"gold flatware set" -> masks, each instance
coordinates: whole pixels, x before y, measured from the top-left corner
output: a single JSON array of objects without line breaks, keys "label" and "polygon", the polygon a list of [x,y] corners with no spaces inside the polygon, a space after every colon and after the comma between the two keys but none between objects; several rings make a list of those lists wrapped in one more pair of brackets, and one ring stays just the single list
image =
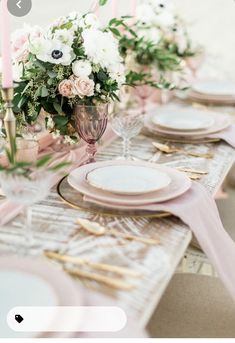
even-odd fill
[{"label": "gold flatware set", "polygon": [[[44,255],[48,258],[58,262],[63,263],[63,269],[68,273],[73,276],[87,279],[102,283],[112,288],[124,290],[129,290],[135,288],[135,286],[119,278],[84,270],[77,267],[87,267],[94,270],[98,270],[102,272],[106,272],[116,274],[123,277],[127,276],[135,278],[141,278],[142,273],[127,268],[109,264],[92,262],[88,260],[77,257],[61,254],[57,252],[51,251],[44,251]],[[73,268],[72,268],[67,265],[73,265]]]}]

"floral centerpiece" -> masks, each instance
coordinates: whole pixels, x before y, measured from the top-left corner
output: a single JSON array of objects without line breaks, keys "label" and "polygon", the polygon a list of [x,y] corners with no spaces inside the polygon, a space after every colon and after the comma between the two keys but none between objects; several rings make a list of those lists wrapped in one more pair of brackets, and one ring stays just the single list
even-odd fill
[{"label": "floral centerpiece", "polygon": [[[185,24],[182,20],[176,13],[171,1],[167,0],[146,0],[136,8],[136,17],[129,19],[128,25],[123,25],[123,30],[122,34],[118,33],[115,35],[119,36],[120,50],[125,60],[125,64],[130,71],[127,75],[127,82],[132,83],[141,76],[140,72],[152,74],[152,84],[161,89],[165,88],[172,89],[180,86],[180,82],[177,83],[176,79],[172,79],[172,73],[183,76],[185,64],[184,58],[194,56],[199,52],[199,48],[195,49],[189,37]],[[114,33],[116,28],[122,24],[122,20],[113,19],[110,23]]]},{"label": "floral centerpiece", "polygon": [[95,106],[102,103],[106,104],[112,100],[118,99],[118,92],[125,79],[123,60],[119,52],[118,43],[113,34],[102,29],[99,21],[93,13],[82,15],[75,13],[65,17],[61,17],[46,29],[27,26],[13,34],[12,41],[15,86],[14,111],[21,122],[34,123],[43,108],[47,114],[46,120],[47,126],[55,135],[63,135],[67,142],[76,141],[76,134],[73,110],[76,105]]}]

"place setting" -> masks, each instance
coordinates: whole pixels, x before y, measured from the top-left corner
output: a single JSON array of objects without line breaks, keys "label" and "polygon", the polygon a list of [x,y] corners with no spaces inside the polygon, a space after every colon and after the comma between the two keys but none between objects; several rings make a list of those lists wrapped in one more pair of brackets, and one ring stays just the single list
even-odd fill
[{"label": "place setting", "polygon": [[142,211],[138,211],[138,206],[161,202],[167,201],[183,194],[190,188],[191,183],[187,176],[171,168],[146,162],[132,161],[112,161],[98,162],[78,168],[71,172],[68,177],[64,178],[59,184],[57,189],[59,194],[63,200],[73,206],[87,210],[91,212],[96,212],[105,214],[130,216],[163,217],[170,214],[164,213],[157,213],[146,210]]},{"label": "place setting", "polygon": [[219,106],[233,106],[235,103],[235,85],[234,81],[214,79],[202,80],[201,79],[193,81],[188,90],[184,92],[180,91],[175,91],[175,95],[177,99],[184,101],[202,104],[210,106],[210,105]]},{"label": "place setting", "polygon": [[229,115],[209,110],[205,110],[189,106],[185,107],[177,106],[174,107],[170,106],[166,106],[148,114],[145,123],[145,129],[149,132],[154,135],[160,140],[179,143],[197,144],[208,143],[215,143],[221,140],[225,141],[230,145],[235,146],[235,141],[233,138],[234,126]]}]

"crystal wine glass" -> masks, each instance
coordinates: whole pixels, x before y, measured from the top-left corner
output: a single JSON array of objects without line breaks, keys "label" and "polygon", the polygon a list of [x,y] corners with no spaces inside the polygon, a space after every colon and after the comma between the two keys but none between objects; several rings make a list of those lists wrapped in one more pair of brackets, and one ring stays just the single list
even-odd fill
[{"label": "crystal wine glass", "polygon": [[17,205],[23,206],[25,209],[25,221],[24,225],[26,249],[34,249],[38,248],[35,242],[33,233],[32,228],[32,215],[31,206],[38,202],[44,200],[48,195],[50,190],[52,177],[52,173],[50,171],[42,170],[36,170],[29,175],[22,175],[10,173],[5,171],[0,173],[0,180],[2,189],[6,197],[13,203]]},{"label": "crystal wine glass", "polygon": [[74,116],[76,129],[79,135],[87,144],[87,148],[86,150],[88,158],[84,164],[95,162],[94,158],[97,151],[96,144],[100,139],[104,133],[106,129],[108,120],[108,104],[97,104],[96,106],[76,105],[74,112]]},{"label": "crystal wine glass", "polygon": [[133,109],[127,109],[125,110],[121,110],[116,112],[112,114],[111,125],[114,132],[123,139],[123,154],[121,158],[121,159],[128,160],[135,159],[131,156],[130,151],[131,139],[139,134],[144,124],[144,118],[143,114],[139,110]]}]

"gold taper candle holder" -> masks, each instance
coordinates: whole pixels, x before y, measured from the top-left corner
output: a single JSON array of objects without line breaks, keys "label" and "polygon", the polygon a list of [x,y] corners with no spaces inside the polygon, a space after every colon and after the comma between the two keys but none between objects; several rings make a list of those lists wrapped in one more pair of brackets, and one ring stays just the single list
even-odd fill
[{"label": "gold taper candle holder", "polygon": [[6,132],[8,143],[9,141],[10,149],[12,154],[12,156],[15,149],[16,128],[16,119],[12,109],[13,107],[13,103],[12,103],[14,96],[14,89],[12,88],[2,88],[2,97],[5,103],[5,111],[4,124]]}]

